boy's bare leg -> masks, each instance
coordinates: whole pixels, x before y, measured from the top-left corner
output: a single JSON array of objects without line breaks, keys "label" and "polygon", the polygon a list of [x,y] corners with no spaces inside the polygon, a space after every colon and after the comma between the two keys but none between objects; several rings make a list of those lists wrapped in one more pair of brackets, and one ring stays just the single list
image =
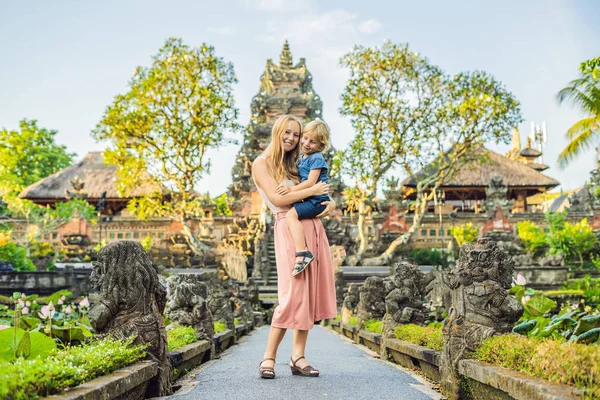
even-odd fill
[{"label": "boy's bare leg", "polygon": [[[291,233],[295,246],[296,252],[300,252],[306,250],[306,246],[304,234],[304,230],[303,226],[298,217],[296,210],[292,207],[286,214],[286,222],[289,229]],[[297,257],[295,262],[302,262],[302,257]]]}]

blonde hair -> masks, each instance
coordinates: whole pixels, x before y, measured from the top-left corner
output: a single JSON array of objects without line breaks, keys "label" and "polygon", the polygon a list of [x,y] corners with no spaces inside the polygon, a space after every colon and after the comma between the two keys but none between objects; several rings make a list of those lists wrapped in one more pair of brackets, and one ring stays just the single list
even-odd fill
[{"label": "blonde hair", "polygon": [[330,148],[330,131],[328,125],[324,121],[320,120],[314,120],[307,124],[304,129],[302,133],[304,134],[308,132],[314,132],[317,140],[319,141],[321,145],[319,150],[324,151]]},{"label": "blonde hair", "polygon": [[300,133],[302,130],[302,123],[298,118],[292,115],[283,115],[277,119],[272,128],[271,141],[267,158],[270,170],[275,180],[279,183],[286,179],[294,180],[298,178],[299,173],[296,164],[300,151],[298,144],[292,151],[285,152],[282,148],[283,137],[287,129],[288,123],[292,121],[298,123]]}]

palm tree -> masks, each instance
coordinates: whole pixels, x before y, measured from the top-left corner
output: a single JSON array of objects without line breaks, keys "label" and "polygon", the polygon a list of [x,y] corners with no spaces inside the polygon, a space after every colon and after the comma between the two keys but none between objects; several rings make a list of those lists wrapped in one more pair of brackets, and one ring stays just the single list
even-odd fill
[{"label": "palm tree", "polygon": [[600,139],[600,57],[586,62],[582,63],[580,67],[581,74],[579,78],[570,82],[568,86],[560,91],[557,96],[558,102],[562,103],[568,100],[585,112],[588,116],[576,122],[566,133],[566,137],[570,141],[566,148],[559,155],[558,161],[560,166],[564,168],[570,162],[583,151],[588,149],[592,144]]}]

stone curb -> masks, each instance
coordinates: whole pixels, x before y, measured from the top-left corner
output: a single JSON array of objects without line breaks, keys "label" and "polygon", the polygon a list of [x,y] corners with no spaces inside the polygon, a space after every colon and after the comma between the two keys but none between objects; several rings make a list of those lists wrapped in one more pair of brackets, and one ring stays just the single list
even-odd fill
[{"label": "stone curb", "polygon": [[386,338],[383,341],[383,346],[401,352],[419,360],[424,361],[437,367],[440,367],[441,351],[431,349],[409,342],[398,339]]},{"label": "stone curb", "polygon": [[234,330],[227,329],[213,336],[213,341],[215,348],[216,353],[220,353],[230,347],[234,344]]},{"label": "stone curb", "polygon": [[209,360],[211,355],[211,342],[207,340],[202,340],[184,346],[178,349],[169,352],[168,356],[173,369],[170,377],[174,380],[183,375],[186,369],[190,369],[200,364]]},{"label": "stone curb", "polygon": [[44,398],[44,400],[98,400],[113,399],[123,395],[139,386],[144,385],[158,373],[158,363],[151,361],[141,361],[124,368],[115,371],[111,374],[99,377],[72,388],[66,390],[64,394],[55,395]]},{"label": "stone curb", "polygon": [[534,378],[522,373],[510,370],[506,368],[495,366],[474,360],[461,360],[459,363],[459,373],[473,380],[495,388],[506,393],[513,398],[520,400],[557,400],[580,399],[583,397],[583,390],[562,384],[552,383],[546,380],[539,378]]},{"label": "stone curb", "polygon": [[382,335],[378,333],[372,332],[365,330],[358,330],[358,343],[365,346],[371,350],[381,354]]},{"label": "stone curb", "polygon": [[358,329],[356,326],[348,324],[341,324],[341,326],[342,334],[356,342],[358,342]]},{"label": "stone curb", "polygon": [[382,357],[391,359],[396,363],[411,369],[417,369],[430,379],[436,382],[441,382],[441,376],[439,367],[441,356],[441,352],[408,342],[397,339],[389,338],[384,338],[382,345]]}]

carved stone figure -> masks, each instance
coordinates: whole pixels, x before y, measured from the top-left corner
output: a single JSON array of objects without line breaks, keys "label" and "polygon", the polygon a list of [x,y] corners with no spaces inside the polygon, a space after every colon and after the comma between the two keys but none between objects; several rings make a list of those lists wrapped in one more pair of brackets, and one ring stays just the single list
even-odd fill
[{"label": "carved stone figure", "polygon": [[335,246],[331,246],[331,251],[332,261],[334,272],[335,285],[336,289],[336,299],[338,307],[342,306],[344,292],[345,282],[343,274],[343,269],[341,266],[346,255],[346,252],[343,246],[333,245]]},{"label": "carved stone figure", "polygon": [[539,265],[542,266],[563,266],[565,265],[564,254],[560,253],[559,253],[555,255],[550,255],[543,257],[539,260]]},{"label": "carved stone figure", "polygon": [[529,251],[525,254],[522,254],[513,256],[513,259],[515,266],[533,266],[534,264],[534,259],[533,255],[531,251]]},{"label": "carved stone figure", "polygon": [[208,295],[208,289],[205,283],[201,282],[195,274],[177,274],[168,278],[167,283],[169,292],[166,315],[169,320],[180,325],[189,326],[194,328],[198,334],[200,339],[212,341],[214,332],[212,315],[209,308],[206,299]]},{"label": "carved stone figure", "polygon": [[360,288],[360,298],[357,309],[358,322],[358,326],[362,327],[363,322],[373,319],[380,319],[384,316],[386,309],[385,299],[390,287],[386,283],[383,278],[371,276],[366,279],[364,283]]},{"label": "carved stone figure", "polygon": [[213,321],[217,321],[225,323],[228,329],[234,329],[234,311],[235,307],[233,299],[234,297],[234,292],[233,285],[228,281],[221,281],[213,274],[205,274],[200,275],[200,279],[205,280],[209,289],[207,301],[208,305],[213,317]]},{"label": "carved stone figure", "polygon": [[360,298],[360,286],[355,283],[350,283],[345,297],[344,298],[341,318],[343,323],[348,323],[349,317],[356,315],[358,305]]},{"label": "carved stone figure", "polygon": [[508,186],[503,181],[501,175],[492,177],[489,185],[486,189],[486,199],[484,205],[487,215],[491,217],[496,211],[499,205],[501,209],[502,215],[509,215],[512,209],[513,204],[513,200],[508,200]]},{"label": "carved stone figure", "polygon": [[107,245],[98,252],[98,261],[93,263],[94,269],[90,277],[90,285],[99,292],[100,300],[93,305],[89,312],[89,319],[92,326],[97,333],[123,339],[136,335],[135,344],[150,344],[146,350],[147,358],[157,362],[159,366],[158,375],[149,383],[145,393],[130,394],[129,398],[137,398],[161,396],[171,393],[170,373],[171,367],[167,354],[167,337],[162,315],[166,304],[166,289],[160,284],[156,270],[149,257],[140,244],[134,241],[117,241]]},{"label": "carved stone figure", "polygon": [[445,275],[444,280],[452,291],[451,306],[448,311],[448,317],[443,328],[445,345],[441,359],[442,391],[450,400],[463,398],[460,377],[458,373],[458,361],[471,356],[483,340],[494,335],[510,332],[514,323],[520,318],[523,312],[523,305],[507,292],[511,286],[514,265],[509,255],[488,238],[479,238],[475,244],[467,243],[462,246],[456,268]]},{"label": "carved stone figure", "polygon": [[383,333],[384,337],[394,337],[394,330],[398,325],[411,323],[422,324],[426,317],[426,311],[423,305],[424,283],[424,276],[419,267],[406,260],[402,260],[393,267],[391,285],[391,289],[385,298],[385,314],[383,320]]}]

